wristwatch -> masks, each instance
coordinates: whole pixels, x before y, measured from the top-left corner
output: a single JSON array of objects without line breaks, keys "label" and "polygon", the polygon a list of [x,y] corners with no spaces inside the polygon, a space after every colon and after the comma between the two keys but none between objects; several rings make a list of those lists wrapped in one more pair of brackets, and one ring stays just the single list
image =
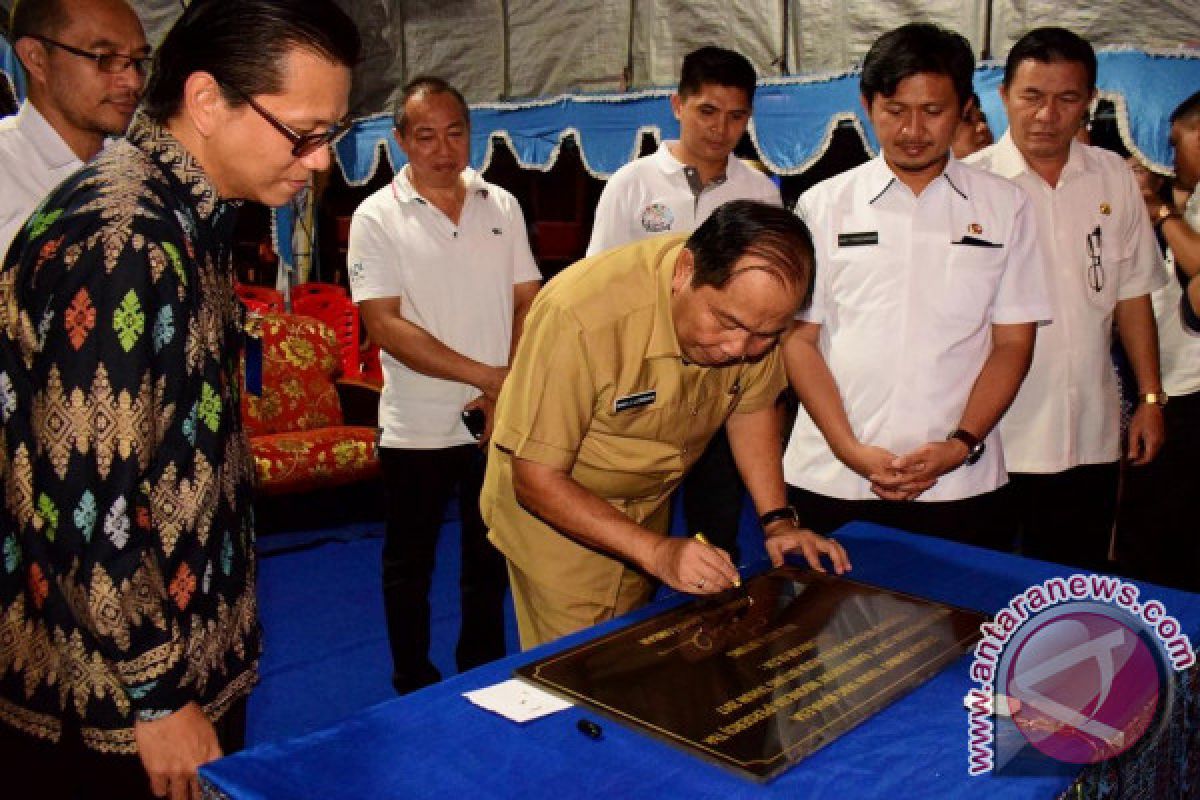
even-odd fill
[{"label": "wristwatch", "polygon": [[978,462],[982,456],[986,448],[985,443],[979,438],[970,432],[960,428],[952,432],[946,437],[947,441],[954,440],[960,441],[966,445],[968,452],[964,464],[968,465],[972,465]]},{"label": "wristwatch", "polygon": [[1160,229],[1166,220],[1176,217],[1182,216],[1166,204],[1162,204],[1154,219],[1153,224],[1154,229]]},{"label": "wristwatch", "polygon": [[1160,391],[1156,392],[1143,393],[1139,397],[1140,402],[1150,405],[1156,405],[1160,407],[1167,405],[1169,397],[1165,392]]},{"label": "wristwatch", "polygon": [[760,526],[764,529],[769,525],[780,520],[789,519],[798,527],[800,527],[798,511],[792,506],[788,505],[783,507],[777,508],[764,513],[759,518]]}]

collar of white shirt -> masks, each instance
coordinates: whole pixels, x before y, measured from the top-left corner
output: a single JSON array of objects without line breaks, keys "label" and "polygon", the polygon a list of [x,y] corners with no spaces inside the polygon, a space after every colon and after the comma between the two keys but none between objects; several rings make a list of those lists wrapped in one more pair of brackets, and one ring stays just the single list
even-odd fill
[{"label": "collar of white shirt", "polygon": [[[671,153],[669,145],[676,144],[678,140],[662,141],[653,157],[660,170],[665,174],[669,175],[682,172],[686,166]],[[728,157],[725,173],[728,177],[737,157],[731,153]]]},{"label": "collar of white shirt", "polygon": [[44,162],[48,170],[55,170],[73,164],[79,164],[80,160],[63,139],[30,101],[26,100],[22,104],[16,116],[15,125],[22,135],[34,145],[34,150]]},{"label": "collar of white shirt", "polygon": [[[895,174],[881,154],[868,163],[862,179],[869,203],[873,204],[890,191],[905,186]],[[964,171],[964,166],[951,155],[943,171],[937,180],[945,180],[953,191],[965,199],[969,199],[966,191],[968,184]]]},{"label": "collar of white shirt", "polygon": [[[405,203],[418,201],[422,203],[426,202],[414,188],[410,179],[410,168],[407,164],[398,171],[393,180],[394,197],[401,203]],[[467,167],[463,170],[462,175],[467,191],[476,193],[486,198],[488,194],[488,189],[481,175],[471,167]]]},{"label": "collar of white shirt", "polygon": [[[1024,174],[1039,177],[1030,167],[1012,139],[1011,130],[1007,130],[995,145],[991,162],[993,171],[1005,178],[1012,180]],[[1060,184],[1089,171],[1087,147],[1072,139],[1067,162],[1063,169],[1059,179]]]}]

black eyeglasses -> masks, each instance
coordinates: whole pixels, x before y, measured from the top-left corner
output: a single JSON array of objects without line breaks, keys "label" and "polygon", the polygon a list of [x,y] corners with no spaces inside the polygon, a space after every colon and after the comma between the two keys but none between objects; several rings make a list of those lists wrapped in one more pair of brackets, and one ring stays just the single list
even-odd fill
[{"label": "black eyeglasses", "polygon": [[91,60],[96,63],[98,71],[109,74],[115,74],[120,73],[133,66],[139,75],[143,76],[147,74],[152,59],[151,55],[141,56],[132,56],[116,53],[95,53],[72,46],[42,35],[34,34],[30,37],[46,44],[60,49],[71,54]]},{"label": "black eyeglasses", "polygon": [[1088,273],[1088,282],[1092,289],[1098,293],[1103,290],[1105,279],[1102,258],[1102,232],[1100,226],[1096,226],[1093,232],[1087,235],[1086,244],[1089,258]]},{"label": "black eyeglasses", "polygon": [[260,105],[247,93],[223,81],[221,84],[243,99],[255,112],[272,126],[292,144],[292,157],[302,158],[333,142],[345,132],[347,120],[340,120],[324,131],[303,134],[297,133]]}]

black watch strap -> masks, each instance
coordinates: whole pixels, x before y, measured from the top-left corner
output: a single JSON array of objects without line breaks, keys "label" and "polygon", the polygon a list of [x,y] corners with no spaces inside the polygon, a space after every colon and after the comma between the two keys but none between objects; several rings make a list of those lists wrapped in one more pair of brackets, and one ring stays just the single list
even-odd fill
[{"label": "black watch strap", "polygon": [[764,528],[773,523],[785,519],[790,519],[799,528],[799,517],[795,507],[788,505],[771,510],[763,514],[759,518],[760,526]]},{"label": "black watch strap", "polygon": [[985,444],[981,439],[970,432],[960,428],[954,431],[947,436],[947,440],[957,440],[962,442],[967,448],[968,452],[964,463],[967,465],[973,465],[979,461],[985,449]]}]

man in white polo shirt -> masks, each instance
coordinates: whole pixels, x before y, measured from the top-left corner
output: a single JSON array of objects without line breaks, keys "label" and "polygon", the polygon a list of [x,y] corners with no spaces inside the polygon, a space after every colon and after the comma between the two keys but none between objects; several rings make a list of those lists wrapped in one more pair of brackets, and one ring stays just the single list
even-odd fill
[{"label": "man in white polo shirt", "polygon": [[50,190],[99,152],[106,137],[123,134],[135,110],[150,59],[150,50],[137,15],[124,0],[19,0],[12,13],[12,41],[28,77],[28,97],[16,115],[0,120],[0,173],[5,181],[0,196],[0,259],[26,219]]},{"label": "man in white polo shirt", "polygon": [[791,498],[805,524],[821,534],[858,519],[997,548],[1009,546],[994,524],[999,488],[1006,480],[1003,454],[993,427],[1014,396],[1028,368],[1037,324],[1050,318],[1032,211],[1024,194],[1014,185],[952,159],[949,148],[971,88],[974,58],[964,37],[930,24],[910,24],[882,35],[868,51],[861,74],[862,99],[880,144],[881,156],[818,185],[802,196],[797,208],[814,235],[818,265],[813,302],[785,341],[784,354],[790,380],[802,403],[783,461]]},{"label": "man in white polo shirt", "polygon": [[[438,681],[441,676],[429,660],[429,591],[437,538],[446,504],[457,489],[462,532],[462,625],[455,657],[460,671],[505,655],[503,605],[507,579],[504,559],[488,542],[478,503],[486,463],[480,446],[490,437],[494,407],[527,311],[541,279],[531,253],[520,206],[508,191],[487,183],[469,167],[469,111],[461,94],[441,79],[428,77],[409,82],[397,106],[395,136],[410,161],[390,183],[365,200],[352,217],[348,257],[352,293],[372,340],[380,345],[385,382],[380,404],[380,454],[388,494],[386,535],[383,556],[383,589],[393,663],[393,685],[401,694]],[[483,425],[474,436],[463,415],[470,411],[482,412]]]},{"label": "man in white polo shirt", "polygon": [[[748,59],[734,51],[707,45],[684,56],[678,90],[671,98],[672,109],[681,126],[679,140],[663,142],[655,154],[635,160],[619,169],[606,184],[596,209],[592,234],[586,254],[590,256],[630,242],[665,233],[693,232],[718,206],[730,200],[747,199],[781,206],[780,189],[765,175],[732,155],[750,120],[757,76]],[[714,436],[707,449],[683,482],[684,512],[690,535],[702,532],[711,543],[726,550],[738,562],[737,533],[745,488],[737,469],[723,428]]]},{"label": "man in white polo shirt", "polygon": [[1110,352],[1114,322],[1136,378],[1138,401],[1129,426],[1127,453],[1133,467],[1150,462],[1161,447],[1164,429],[1157,335],[1150,294],[1166,282],[1161,259],[1138,187],[1125,161],[1113,153],[1074,140],[1094,95],[1097,64],[1092,45],[1068,30],[1050,27],[1027,32],[1009,51],[1001,91],[1010,126],[1002,139],[968,160],[1023,187],[1033,203],[1047,266],[1055,323],[1039,336],[1029,376],[999,427],[1011,475],[1004,509],[1026,555],[1092,569],[1106,569],[1115,515],[1121,449],[1119,396]]}]

